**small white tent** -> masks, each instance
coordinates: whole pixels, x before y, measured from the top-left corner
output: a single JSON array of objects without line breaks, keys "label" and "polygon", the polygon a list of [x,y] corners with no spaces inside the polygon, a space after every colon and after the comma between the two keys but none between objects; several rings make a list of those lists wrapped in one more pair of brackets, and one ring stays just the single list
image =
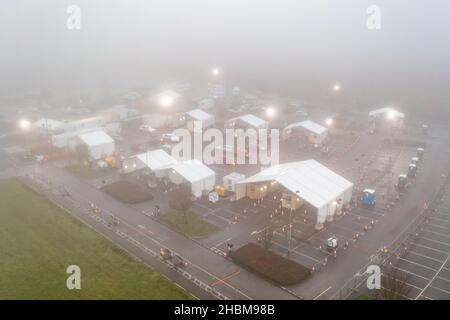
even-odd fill
[{"label": "small white tent", "polygon": [[89,155],[92,159],[97,160],[102,159],[108,156],[113,154],[115,151],[115,144],[113,139],[103,131],[100,130],[78,135],[78,137],[81,141],[83,143],[87,146]]},{"label": "small white tent", "polygon": [[186,113],[187,119],[187,127],[190,131],[194,129],[194,122],[200,122],[202,126],[203,129],[209,128],[214,126],[215,122],[215,120],[214,116],[200,109],[197,109],[189,111]]},{"label": "small white tent", "polygon": [[202,196],[203,193],[211,191],[214,187],[216,182],[216,173],[197,159],[192,160],[184,161],[169,166],[170,169],[168,174],[169,178],[172,182],[176,184],[180,184],[184,182],[188,182],[191,186],[193,196],[197,198]]},{"label": "small white tent", "polygon": [[305,121],[293,123],[287,126],[284,130],[285,136],[290,136],[294,130],[300,129],[305,132],[308,139],[311,143],[316,144],[320,144],[324,142],[328,135],[328,129],[310,120]]}]

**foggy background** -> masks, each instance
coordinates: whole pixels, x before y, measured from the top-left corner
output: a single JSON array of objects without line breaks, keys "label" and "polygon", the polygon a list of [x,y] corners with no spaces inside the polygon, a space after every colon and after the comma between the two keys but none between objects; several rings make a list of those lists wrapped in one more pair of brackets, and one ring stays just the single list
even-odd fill
[{"label": "foggy background", "polygon": [[[449,116],[450,78],[450,28],[448,20],[450,13],[450,2],[446,0],[313,0],[307,1],[293,0],[59,0],[0,0],[0,100],[31,91],[53,90],[60,94],[75,95],[85,91],[97,94],[114,91],[140,90],[176,79],[202,84],[208,81],[209,70],[212,65],[219,65],[223,71],[223,80],[226,84],[251,89],[261,89],[274,94],[283,94],[311,101],[356,105],[366,109],[388,104],[398,106],[401,110],[421,111],[428,116]],[[81,30],[70,31],[66,28],[67,8],[71,3],[81,6]],[[375,31],[366,28],[367,7],[373,3],[381,7],[381,30]],[[342,91],[337,98],[331,95],[330,86],[335,82],[341,83]]]}]

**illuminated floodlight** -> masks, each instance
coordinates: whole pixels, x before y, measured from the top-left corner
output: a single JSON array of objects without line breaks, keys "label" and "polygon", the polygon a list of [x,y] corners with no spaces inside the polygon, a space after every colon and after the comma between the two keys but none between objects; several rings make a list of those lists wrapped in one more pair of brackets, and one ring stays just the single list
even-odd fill
[{"label": "illuminated floodlight", "polygon": [[166,96],[161,97],[160,102],[161,106],[164,107],[168,107],[172,106],[174,102],[174,98],[168,95],[164,95]]},{"label": "illuminated floodlight", "polygon": [[23,130],[27,130],[29,129],[31,125],[30,121],[26,119],[21,119],[19,123],[19,127]]},{"label": "illuminated floodlight", "polygon": [[334,92],[339,92],[341,90],[341,86],[338,84],[334,84],[332,88]]},{"label": "illuminated floodlight", "polygon": [[214,68],[211,70],[211,74],[215,77],[221,76],[220,75],[220,69],[216,68]]},{"label": "illuminated floodlight", "polygon": [[387,114],[387,118],[390,120],[394,120],[396,117],[396,112],[394,110],[390,110]]},{"label": "illuminated floodlight", "polygon": [[266,115],[269,117],[274,117],[276,114],[276,110],[272,107],[268,107],[266,110]]},{"label": "illuminated floodlight", "polygon": [[325,124],[328,126],[332,126],[333,124],[333,119],[332,118],[328,118],[325,120]]}]

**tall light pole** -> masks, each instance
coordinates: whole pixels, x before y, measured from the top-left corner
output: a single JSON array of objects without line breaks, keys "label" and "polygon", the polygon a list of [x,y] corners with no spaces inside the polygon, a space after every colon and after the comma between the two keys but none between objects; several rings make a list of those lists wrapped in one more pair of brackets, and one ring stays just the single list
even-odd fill
[{"label": "tall light pole", "polygon": [[27,133],[31,126],[31,124],[29,120],[27,119],[21,119],[19,122],[19,127],[22,132],[23,132],[24,138],[24,144],[26,149],[28,149]]}]

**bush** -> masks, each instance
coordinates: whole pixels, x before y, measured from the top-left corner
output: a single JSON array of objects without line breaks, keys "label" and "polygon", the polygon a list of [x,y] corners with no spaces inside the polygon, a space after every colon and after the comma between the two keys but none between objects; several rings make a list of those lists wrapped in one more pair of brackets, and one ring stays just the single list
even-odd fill
[{"label": "bush", "polygon": [[125,203],[130,203],[130,204],[143,202],[153,200],[153,196],[146,190],[144,190],[139,186],[127,181],[119,181],[114,183],[113,183],[103,187],[104,191],[118,200]]},{"label": "bush", "polygon": [[285,258],[271,251],[265,249],[254,243],[248,243],[230,254],[235,263],[256,273],[280,285],[293,285],[298,283],[310,275],[310,269],[291,260]]}]

